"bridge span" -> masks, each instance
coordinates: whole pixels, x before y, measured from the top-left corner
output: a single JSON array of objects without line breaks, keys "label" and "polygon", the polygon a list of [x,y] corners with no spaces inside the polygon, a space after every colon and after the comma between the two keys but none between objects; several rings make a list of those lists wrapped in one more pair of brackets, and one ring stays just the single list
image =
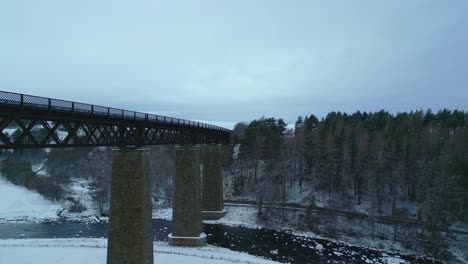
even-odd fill
[{"label": "bridge span", "polygon": [[[214,143],[227,144],[230,139],[230,130],[220,127],[208,124],[170,117],[95,105],[29,95],[0,91],[0,149],[75,147],[104,146],[113,146],[124,147],[169,144],[201,144]],[[21,133],[14,136],[5,134],[5,130],[12,127],[19,128]],[[44,133],[38,133],[41,129]]]}]

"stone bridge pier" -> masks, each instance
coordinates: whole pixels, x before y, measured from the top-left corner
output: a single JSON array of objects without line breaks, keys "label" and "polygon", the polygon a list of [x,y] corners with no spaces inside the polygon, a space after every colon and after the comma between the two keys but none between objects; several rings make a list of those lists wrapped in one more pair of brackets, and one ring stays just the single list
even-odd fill
[{"label": "stone bridge pier", "polygon": [[210,144],[204,146],[203,157],[202,191],[202,218],[205,220],[216,220],[222,218],[226,213],[223,202],[223,188],[222,165],[222,160],[223,156],[221,144]]},{"label": "stone bridge pier", "polygon": [[[122,148],[112,150],[112,169],[109,232],[107,258],[107,264],[153,264],[153,239],[151,193],[151,180],[149,174],[149,148]],[[222,159],[222,146],[218,144],[204,145],[203,152],[200,145],[176,145],[175,150],[175,163],[176,169],[174,185],[172,232],[168,238],[169,245],[193,247],[203,246],[207,244],[206,235],[203,231],[202,219],[218,219],[225,215],[223,204]],[[201,173],[201,164],[203,168],[203,177]]]},{"label": "stone bridge pier", "polygon": [[153,240],[152,217],[151,192],[151,181],[149,175],[149,148],[121,148],[112,150],[112,166],[110,207],[109,230],[107,253],[107,264],[153,264]]},{"label": "stone bridge pier", "polygon": [[200,147],[197,145],[189,145],[179,146],[175,146],[175,163],[176,169],[174,183],[173,210],[172,225],[172,232],[168,238],[169,245],[176,246],[191,246],[193,247],[206,245],[206,235],[203,231],[202,227],[201,208],[201,189],[200,166]]},{"label": "stone bridge pier", "polygon": [[[222,146],[219,144],[210,144],[208,145],[182,146],[176,146],[176,173],[174,183],[173,218],[172,233],[168,236],[169,244],[175,246],[202,246],[206,245],[206,234],[203,233],[202,223],[202,219],[218,219],[222,217],[226,214],[223,204],[222,163]],[[202,165],[202,174],[201,176],[200,165]]]}]

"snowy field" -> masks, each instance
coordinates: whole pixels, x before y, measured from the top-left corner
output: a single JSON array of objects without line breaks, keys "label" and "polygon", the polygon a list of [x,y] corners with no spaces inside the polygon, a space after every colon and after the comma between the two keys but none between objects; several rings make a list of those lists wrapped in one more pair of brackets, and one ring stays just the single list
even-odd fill
[{"label": "snowy field", "polygon": [[97,210],[94,205],[92,198],[89,192],[89,181],[83,180],[75,180],[69,184],[69,196],[85,205],[87,209],[81,213],[71,213],[64,209],[68,208],[72,203],[68,201],[54,202],[46,199],[36,191],[30,190],[22,186],[15,185],[0,176],[0,223],[39,222],[59,219],[59,212],[61,212],[61,216],[65,217],[70,220],[87,221],[94,221]]},{"label": "snowy field", "polygon": [[[106,262],[106,249],[107,241],[104,239],[29,239],[25,240],[14,239],[0,240],[0,263],[33,264],[60,264],[64,263],[71,264],[79,264],[83,263],[92,264],[102,264]],[[185,263],[196,264],[215,264],[246,263],[271,264],[275,262],[222,248],[210,246],[199,248],[189,248],[169,247],[167,243],[159,242],[154,242],[154,253],[155,263],[176,263],[181,264]]]}]

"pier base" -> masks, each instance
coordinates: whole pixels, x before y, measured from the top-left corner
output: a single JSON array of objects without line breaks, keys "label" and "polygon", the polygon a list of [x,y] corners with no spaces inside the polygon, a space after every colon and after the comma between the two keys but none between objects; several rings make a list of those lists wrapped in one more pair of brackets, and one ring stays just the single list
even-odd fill
[{"label": "pier base", "polygon": [[176,173],[174,183],[173,217],[172,220],[172,232],[168,238],[169,245],[174,246],[197,247],[206,245],[206,236],[203,232],[201,214],[201,195],[200,166],[199,162],[200,150],[199,146],[176,146]]}]

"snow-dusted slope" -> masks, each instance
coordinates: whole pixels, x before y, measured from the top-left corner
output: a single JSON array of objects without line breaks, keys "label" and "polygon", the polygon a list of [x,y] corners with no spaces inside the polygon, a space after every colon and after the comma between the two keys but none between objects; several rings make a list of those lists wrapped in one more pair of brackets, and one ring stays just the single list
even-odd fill
[{"label": "snow-dusted slope", "polygon": [[47,200],[42,196],[36,192],[27,189],[13,184],[0,177],[0,220],[19,220],[21,219],[31,221],[42,219],[55,218],[57,217],[57,211],[62,208],[60,204],[56,204]]}]

